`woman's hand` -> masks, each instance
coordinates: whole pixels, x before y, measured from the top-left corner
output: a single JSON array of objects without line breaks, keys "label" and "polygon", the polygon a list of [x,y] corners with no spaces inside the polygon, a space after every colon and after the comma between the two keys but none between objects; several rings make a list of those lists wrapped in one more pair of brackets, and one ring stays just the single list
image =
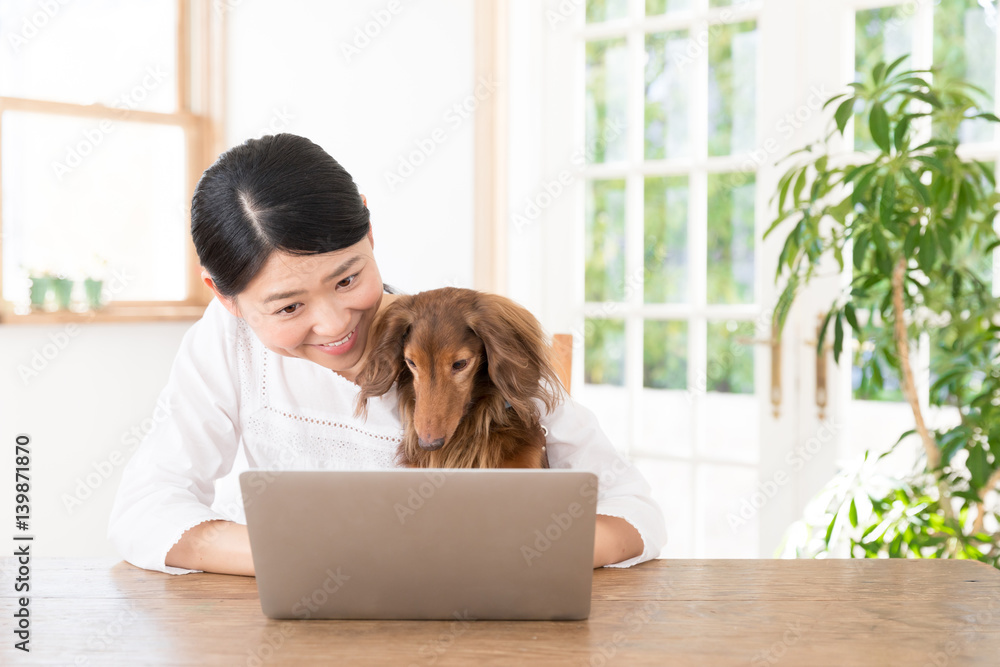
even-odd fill
[{"label": "woman's hand", "polygon": [[595,533],[594,568],[616,563],[641,555],[644,549],[644,543],[638,531],[628,522],[621,518],[598,514],[596,518]]},{"label": "woman's hand", "polygon": [[165,564],[169,566],[218,573],[251,576],[255,575],[247,526],[230,521],[216,520],[201,523],[186,531],[178,542],[171,548],[166,557]]}]

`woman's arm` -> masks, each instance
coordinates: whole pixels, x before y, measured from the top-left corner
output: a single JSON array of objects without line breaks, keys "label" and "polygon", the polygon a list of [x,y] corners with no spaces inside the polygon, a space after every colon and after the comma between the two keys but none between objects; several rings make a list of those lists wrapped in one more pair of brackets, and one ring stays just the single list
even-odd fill
[{"label": "woman's arm", "polygon": [[616,517],[598,514],[596,518],[595,533],[594,568],[617,563],[640,556],[644,549],[644,543],[638,531],[626,520]]},{"label": "woman's arm", "polygon": [[167,554],[165,561],[166,566],[219,573],[248,576],[255,576],[247,527],[241,524],[229,521],[216,520],[201,523],[187,530]]},{"label": "woman's arm", "polygon": [[184,335],[165,388],[160,394],[152,416],[153,427],[146,430],[144,440],[132,434],[121,442],[128,446],[123,453],[132,455],[123,472],[109,521],[108,536],[124,559],[136,566],[174,574],[190,572],[197,568],[175,567],[165,562],[167,554],[191,528],[209,522],[226,521],[237,516],[233,507],[211,509],[215,498],[215,481],[231,470],[239,449],[240,433],[239,415],[240,405],[237,321],[216,301],[212,301],[203,318]]},{"label": "woman's arm", "polygon": [[663,512],[652,497],[649,485],[638,470],[617,452],[600,427],[594,414],[567,396],[552,412],[543,415],[542,423],[549,430],[545,441],[551,467],[593,472],[598,477],[594,561],[595,567],[606,566],[626,567],[658,556],[666,540]]}]

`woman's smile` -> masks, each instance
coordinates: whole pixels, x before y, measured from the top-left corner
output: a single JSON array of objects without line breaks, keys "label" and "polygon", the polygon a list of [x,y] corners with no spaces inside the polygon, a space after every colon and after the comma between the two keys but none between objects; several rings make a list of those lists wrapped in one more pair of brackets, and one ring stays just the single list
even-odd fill
[{"label": "woman's smile", "polygon": [[346,336],[339,340],[326,343],[311,344],[326,354],[337,355],[345,354],[353,348],[357,338],[357,326]]},{"label": "woman's smile", "polygon": [[283,356],[303,358],[325,367],[353,381],[364,354],[370,326],[383,300],[383,285],[373,254],[371,233],[361,242],[338,251],[314,255],[296,255],[276,251],[236,300],[227,304],[235,315],[243,317],[256,335],[267,348]]}]

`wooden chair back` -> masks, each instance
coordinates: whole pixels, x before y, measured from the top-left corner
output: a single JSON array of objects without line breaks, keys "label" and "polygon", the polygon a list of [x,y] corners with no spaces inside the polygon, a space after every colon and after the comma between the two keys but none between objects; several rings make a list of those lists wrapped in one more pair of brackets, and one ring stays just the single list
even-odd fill
[{"label": "wooden chair back", "polygon": [[554,334],[551,349],[552,361],[559,378],[567,394],[570,393],[572,369],[573,339],[572,334]]}]

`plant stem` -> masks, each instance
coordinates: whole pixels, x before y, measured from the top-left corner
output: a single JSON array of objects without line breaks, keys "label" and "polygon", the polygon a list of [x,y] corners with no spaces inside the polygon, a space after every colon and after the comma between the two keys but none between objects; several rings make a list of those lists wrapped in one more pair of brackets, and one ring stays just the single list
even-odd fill
[{"label": "plant stem", "polygon": [[927,468],[935,478],[940,496],[940,505],[946,518],[954,519],[950,496],[938,470],[941,461],[940,450],[926,427],[920,407],[909,357],[909,346],[904,307],[904,283],[907,265],[907,260],[904,256],[896,264],[892,277],[892,286],[895,340],[902,373],[902,387],[904,395],[913,412],[916,428],[924,447],[927,458]]}]

